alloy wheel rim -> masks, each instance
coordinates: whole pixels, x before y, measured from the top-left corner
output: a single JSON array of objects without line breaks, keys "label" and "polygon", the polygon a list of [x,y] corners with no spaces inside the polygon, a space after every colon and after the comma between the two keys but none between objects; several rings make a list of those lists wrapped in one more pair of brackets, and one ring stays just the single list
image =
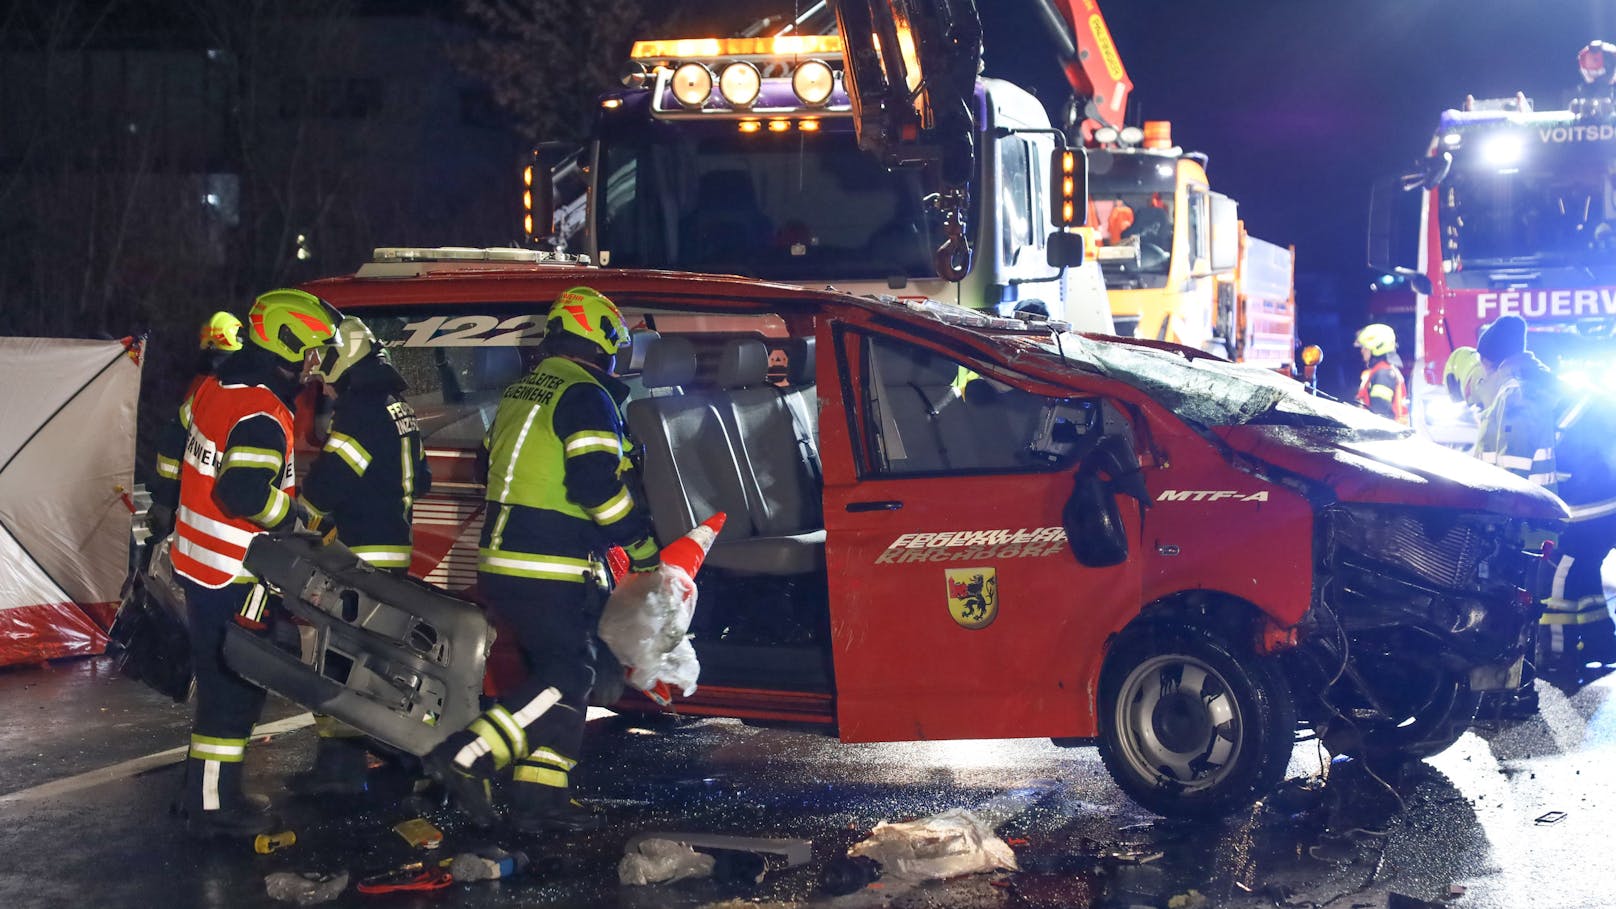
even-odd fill
[{"label": "alloy wheel rim", "polygon": [[1213,787],[1229,773],[1240,756],[1245,721],[1226,677],[1205,662],[1182,653],[1153,656],[1133,669],[1123,682],[1114,710],[1121,755],[1140,775],[1160,785],[1191,791]]}]

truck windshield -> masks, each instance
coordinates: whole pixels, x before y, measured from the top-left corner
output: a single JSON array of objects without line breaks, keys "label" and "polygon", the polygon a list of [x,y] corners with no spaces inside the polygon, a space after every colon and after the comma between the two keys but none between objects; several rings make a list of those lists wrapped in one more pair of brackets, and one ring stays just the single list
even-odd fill
[{"label": "truck windshield", "polygon": [[1535,127],[1522,131],[1491,131],[1467,135],[1450,175],[1439,190],[1444,259],[1456,263],[1456,270],[1520,266],[1534,268],[1616,268],[1616,203],[1611,196],[1611,173],[1616,164],[1616,145],[1607,141],[1550,141],[1543,138],[1567,130]]},{"label": "truck windshield", "polygon": [[916,173],[889,170],[857,148],[852,133],[835,130],[742,131],[734,120],[710,124],[654,122],[630,135],[607,136],[600,145],[597,254],[603,266],[669,268],[712,273],[737,273],[789,283],[932,276],[931,252],[937,244]]},{"label": "truck windshield", "polygon": [[1100,151],[1089,154],[1091,214],[1099,236],[1097,254],[1108,289],[1160,288],[1166,285],[1172,246],[1175,164],[1171,159],[1155,155],[1123,154]]}]

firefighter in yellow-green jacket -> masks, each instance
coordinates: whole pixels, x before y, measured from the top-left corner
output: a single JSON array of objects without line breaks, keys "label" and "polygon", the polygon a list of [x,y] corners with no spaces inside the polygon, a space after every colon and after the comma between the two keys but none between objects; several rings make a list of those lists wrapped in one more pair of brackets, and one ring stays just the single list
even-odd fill
[{"label": "firefighter in yellow-green jacket", "polygon": [[570,799],[571,776],[580,758],[587,697],[594,682],[594,633],[599,617],[599,589],[609,583],[604,554],[612,544],[624,546],[634,571],[653,571],[659,563],[647,509],[635,500],[627,479],[629,449],[620,410],[628,389],[614,378],[616,357],[628,344],[627,330],[615,304],[589,287],[564,291],[550,310],[537,367],[505,391],[484,442],[488,457],[487,511],[479,555],[479,588],[487,606],[514,630],[530,671],[529,678],[462,731],[453,734],[426,758],[427,770],[446,784],[463,809],[481,824],[497,820],[488,785],[497,774],[510,774],[510,822],[518,831],[579,830],[595,825],[593,818]]}]

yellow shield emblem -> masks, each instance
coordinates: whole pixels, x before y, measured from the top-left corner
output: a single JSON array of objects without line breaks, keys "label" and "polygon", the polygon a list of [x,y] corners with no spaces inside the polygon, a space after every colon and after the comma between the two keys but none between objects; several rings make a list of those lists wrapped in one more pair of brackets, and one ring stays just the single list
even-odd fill
[{"label": "yellow shield emblem", "polygon": [[991,567],[945,568],[949,612],[956,623],[965,628],[972,630],[984,628],[993,622],[997,615],[997,592],[996,569]]}]

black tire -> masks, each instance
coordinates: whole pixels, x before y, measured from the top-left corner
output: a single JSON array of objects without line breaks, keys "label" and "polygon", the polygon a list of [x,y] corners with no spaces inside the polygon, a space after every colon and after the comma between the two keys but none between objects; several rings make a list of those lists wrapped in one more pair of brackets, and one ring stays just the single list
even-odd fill
[{"label": "black tire", "polygon": [[1178,623],[1150,623],[1125,630],[1112,647],[1101,674],[1098,708],[1099,748],[1104,765],[1122,789],[1141,806],[1166,817],[1206,817],[1228,813],[1264,797],[1282,779],[1295,743],[1296,712],[1287,681],[1276,660],[1234,646],[1212,630]]},{"label": "black tire", "polygon": [[1453,745],[1472,726],[1481,696],[1470,689],[1467,679],[1445,676],[1434,680],[1416,709],[1412,707],[1408,715],[1387,719],[1362,719],[1349,723],[1342,719],[1328,720],[1320,733],[1326,749],[1334,754],[1344,754],[1374,764],[1390,766],[1413,762],[1440,753]]}]

